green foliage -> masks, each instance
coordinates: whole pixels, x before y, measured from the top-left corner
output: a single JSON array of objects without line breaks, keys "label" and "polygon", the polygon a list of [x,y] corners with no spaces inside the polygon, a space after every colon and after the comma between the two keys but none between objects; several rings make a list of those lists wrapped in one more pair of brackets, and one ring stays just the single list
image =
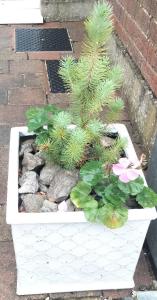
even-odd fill
[{"label": "green foliage", "polygon": [[53,116],[59,112],[61,110],[53,105],[48,105],[41,108],[37,107],[32,107],[27,110],[26,115],[27,120],[27,124],[29,131],[33,131],[36,133],[40,132],[40,130],[43,131],[43,126],[51,126]]},{"label": "green foliage", "polygon": [[82,160],[84,160],[85,146],[87,145],[88,141],[88,137],[86,133],[86,131],[81,128],[77,128],[73,130],[72,131],[68,141],[63,151],[62,160],[63,163],[66,168],[72,168],[78,164]]},{"label": "green foliage", "polygon": [[94,208],[94,209],[98,207],[98,203],[93,197],[89,195],[91,191],[91,188],[86,182],[80,181],[73,189],[71,193],[71,199],[75,206],[79,208],[90,209]]},{"label": "green foliage", "polygon": [[147,207],[151,208],[155,206],[157,206],[157,195],[152,189],[148,187],[144,187],[142,191],[138,194],[136,200],[137,198],[137,201],[141,206],[145,208]]},{"label": "green foliage", "polygon": [[[45,154],[47,158],[59,164],[65,168],[71,169],[82,166],[86,161],[91,159],[110,162],[111,158],[114,161],[118,158],[122,143],[118,139],[114,146],[106,150],[102,147],[100,139],[104,133],[104,124],[116,120],[119,113],[123,108],[123,104],[122,100],[115,97],[116,88],[119,88],[122,82],[122,73],[119,66],[112,67],[109,59],[106,54],[105,47],[113,29],[112,18],[112,10],[110,5],[105,2],[100,2],[95,5],[93,12],[85,22],[85,40],[83,44],[83,49],[80,58],[77,60],[70,56],[64,58],[60,63],[59,73],[63,80],[65,86],[71,95],[71,103],[69,112],[62,111],[51,104],[41,108],[32,108],[27,111],[28,131],[34,131],[37,136],[36,141],[40,150]],[[105,118],[102,123],[99,119],[99,115],[103,108],[106,107],[106,113]],[[69,125],[73,123],[73,128]]]},{"label": "green foliage", "polygon": [[116,208],[110,204],[107,204],[99,210],[99,219],[103,224],[112,229],[118,228],[123,226],[127,221],[128,217],[128,209],[123,206],[116,207]]},{"label": "green foliage", "polygon": [[119,139],[116,139],[112,147],[110,148],[108,148],[104,151],[102,151],[102,147],[100,147],[100,151],[101,151],[99,155],[100,155],[102,161],[106,164],[110,163],[114,163],[118,161],[120,157],[121,153],[126,147],[127,143],[126,139],[122,139],[118,138]]},{"label": "green foliage", "polygon": [[123,193],[128,194],[132,196],[135,196],[141,192],[142,192],[142,191],[144,187],[144,182],[142,178],[140,177],[136,178],[138,179],[128,182],[127,184],[120,181],[118,183],[118,187]]},{"label": "green foliage", "polygon": [[100,161],[90,161],[85,164],[80,170],[80,175],[81,181],[72,189],[70,197],[72,202],[79,208],[83,209],[86,217],[88,221],[101,223],[105,225],[110,228],[117,228],[123,226],[127,222],[128,216],[128,208],[126,204],[128,200],[131,196],[136,197],[137,203],[144,207],[154,207],[157,203],[157,194],[153,192],[150,188],[144,186],[144,180],[140,177],[127,183],[120,181],[118,177],[112,174],[111,170],[109,171],[105,171],[104,167]]},{"label": "green foliage", "polygon": [[87,162],[81,169],[80,172],[80,176],[84,182],[90,185],[90,186],[94,186],[102,180],[103,180],[104,176],[103,168],[102,167],[102,163],[99,161],[89,161],[91,162]]},{"label": "green foliage", "polygon": [[[85,21],[85,30],[86,34],[85,41],[83,45],[83,51],[78,61],[71,57],[64,58],[61,63],[61,67],[59,72],[66,86],[71,93],[71,112],[78,124],[84,126],[92,119],[97,118],[104,105],[106,106],[112,115],[112,121],[113,119],[113,114],[116,115],[123,107],[122,101],[116,100],[115,97],[115,90],[120,87],[122,82],[122,73],[119,66],[111,67],[109,59],[106,54],[105,49],[105,45],[111,34],[113,29],[112,18],[112,10],[110,5],[104,2],[96,5],[90,17]],[[106,117],[105,122],[110,120]]]}]

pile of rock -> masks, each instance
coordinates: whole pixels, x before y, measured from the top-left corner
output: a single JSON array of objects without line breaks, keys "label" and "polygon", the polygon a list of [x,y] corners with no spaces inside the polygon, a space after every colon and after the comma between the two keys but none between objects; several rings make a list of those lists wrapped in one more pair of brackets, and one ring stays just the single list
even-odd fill
[{"label": "pile of rock", "polygon": [[41,153],[36,151],[34,143],[34,140],[30,139],[21,143],[20,155],[21,163],[21,169],[19,172],[19,189],[20,207],[20,211],[31,212],[44,212],[67,211],[72,211],[76,210],[69,198],[70,190],[75,186],[79,179],[79,170],[69,171],[64,169],[57,165],[48,163],[46,161]]}]

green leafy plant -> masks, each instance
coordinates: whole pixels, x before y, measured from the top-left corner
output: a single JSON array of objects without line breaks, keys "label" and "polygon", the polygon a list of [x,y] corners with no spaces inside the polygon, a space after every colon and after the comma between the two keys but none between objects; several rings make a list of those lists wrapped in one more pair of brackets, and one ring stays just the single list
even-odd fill
[{"label": "green leafy plant", "polygon": [[[105,151],[101,143],[101,136],[106,132],[105,122],[106,126],[109,122],[117,120],[119,114],[123,108],[123,102],[120,98],[116,97],[116,90],[121,86],[122,80],[122,72],[118,66],[112,67],[106,53],[105,46],[113,30],[112,17],[112,10],[110,5],[105,2],[96,4],[90,17],[85,22],[85,30],[86,34],[82,49],[82,53],[80,57],[77,61],[71,56],[67,57],[61,61],[59,73],[63,80],[67,90],[70,92],[71,98],[70,108],[68,112],[58,110],[53,105],[49,105],[42,108],[32,108],[27,111],[28,129],[36,133],[37,137],[36,141],[40,150],[47,155],[48,158],[65,168],[71,169],[76,168],[80,168],[86,161],[95,159],[104,162],[115,161],[120,157],[120,153],[124,146],[124,141],[116,140],[113,146]],[[106,112],[103,122],[100,120],[99,115],[104,107]]]},{"label": "green leafy plant", "polygon": [[[139,171],[133,168],[134,167],[129,168],[124,166],[129,166],[130,162],[127,158],[122,158],[119,163],[114,165],[110,168],[106,169],[101,163],[100,161],[92,161],[88,162],[82,167],[80,171],[80,175],[81,181],[72,189],[70,197],[71,197],[71,200],[77,208],[83,209],[86,217],[90,222],[96,222],[101,223],[105,225],[110,228],[117,228],[123,226],[127,222],[128,216],[128,210],[129,208],[127,204],[129,198],[134,196],[134,201],[136,201],[138,207],[139,205],[144,208],[149,207],[154,207],[157,203],[157,196],[151,188],[145,186],[142,178],[139,174]],[[118,175],[120,175],[118,179]]]}]

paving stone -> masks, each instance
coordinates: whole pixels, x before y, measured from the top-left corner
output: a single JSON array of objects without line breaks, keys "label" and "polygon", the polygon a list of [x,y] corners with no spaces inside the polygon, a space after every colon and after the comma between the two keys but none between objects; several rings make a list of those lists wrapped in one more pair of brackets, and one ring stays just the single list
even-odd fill
[{"label": "paving stone", "polygon": [[7,187],[8,171],[8,164],[1,161],[0,162],[1,177],[0,180],[0,204],[2,204],[6,203],[7,193]]},{"label": "paving stone", "polygon": [[58,106],[59,107],[64,109],[69,107],[70,97],[70,95],[65,93],[65,94],[58,93],[56,94],[51,93],[49,94],[48,95],[48,99],[47,99],[49,104],[54,104]]},{"label": "paving stone", "polygon": [[15,261],[14,252],[12,242],[0,242],[0,266],[1,266],[0,270],[2,277],[1,275],[0,286],[0,299],[3,300],[14,300],[15,296],[15,289],[16,285]]},{"label": "paving stone", "polygon": [[12,240],[11,229],[10,225],[7,225],[6,222],[6,205],[0,205],[0,242],[9,241],[11,241]]},{"label": "paving stone", "polygon": [[18,87],[23,87],[24,85],[24,76],[22,74],[14,75],[6,74],[2,74],[4,75],[0,76],[0,88],[5,89],[13,88]]},{"label": "paving stone", "polygon": [[6,224],[2,224],[4,225],[0,225],[0,242],[11,241],[12,241],[11,228],[11,226]]},{"label": "paving stone", "polygon": [[38,73],[28,73],[24,74],[24,83],[25,87],[45,87],[44,80],[44,74]]},{"label": "paving stone", "polygon": [[24,88],[20,88],[10,89],[8,92],[8,102],[9,104],[20,105],[31,105],[31,104],[35,105],[40,104],[44,104],[46,101],[46,96],[43,89],[41,88],[36,88],[22,87]]},{"label": "paving stone", "polygon": [[[4,204],[6,202],[7,192],[7,185],[8,169],[8,147],[4,146],[6,147],[0,147],[0,168],[1,172],[0,183],[0,204]],[[5,223],[0,222],[1,225]],[[0,215],[0,218],[2,218],[2,215]],[[1,134],[0,137],[1,139]]]},{"label": "paving stone", "polygon": [[7,145],[9,144],[10,136],[10,126],[9,126],[3,125],[5,126],[0,126],[0,146]]},{"label": "paving stone", "polygon": [[10,64],[10,73],[15,74],[22,73],[20,74],[27,73],[43,73],[44,71],[44,62],[40,61],[30,60],[26,60],[28,61],[11,61]]},{"label": "paving stone", "polygon": [[148,255],[146,254],[142,251],[137,265],[136,268],[134,276],[135,286],[135,290],[137,291],[145,289],[146,290],[151,288],[153,281],[155,278],[150,264]]},{"label": "paving stone", "polygon": [[0,104],[7,104],[8,102],[8,94],[6,89],[0,88]]},{"label": "paving stone", "polygon": [[12,126],[17,126],[26,124],[26,119],[25,114],[27,110],[30,106],[26,105],[10,105],[4,106],[6,105],[1,105],[0,110],[0,125],[9,124]]},{"label": "paving stone", "polygon": [[1,269],[6,270],[13,270],[15,266],[15,256],[12,242],[1,242],[0,245],[0,263]]},{"label": "paving stone", "polygon": [[75,58],[79,58],[80,55],[82,51],[82,43],[78,42],[73,42],[73,48],[74,56]]},{"label": "paving stone", "polygon": [[0,29],[0,50],[3,50],[7,48],[11,48],[12,46],[12,40],[13,30],[11,28],[7,27],[3,27],[1,28]]},{"label": "paving stone", "polygon": [[13,51],[9,49],[9,50],[0,51],[0,60],[7,60],[9,61],[14,60],[19,61],[23,60],[21,61],[26,61],[27,59],[27,53],[25,52],[20,53],[16,53]]},{"label": "paving stone", "polygon": [[9,147],[7,145],[3,145],[1,146],[0,147],[0,161],[2,161],[2,158],[4,162],[8,163],[9,153]]},{"label": "paving stone", "polygon": [[76,42],[77,41],[82,41],[84,39],[84,35],[85,29],[84,31],[84,26],[83,22],[79,21],[77,22],[62,22],[61,25],[63,28],[67,28],[69,35],[71,40]]},{"label": "paving stone", "polygon": [[8,73],[9,71],[8,61],[2,60],[0,60],[0,74]]}]

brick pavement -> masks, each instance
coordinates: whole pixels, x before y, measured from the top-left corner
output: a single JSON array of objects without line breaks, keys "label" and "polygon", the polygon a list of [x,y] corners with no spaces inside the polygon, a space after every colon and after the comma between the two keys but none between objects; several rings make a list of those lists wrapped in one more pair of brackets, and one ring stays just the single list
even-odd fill
[{"label": "brick pavement", "polygon": [[[0,300],[27,300],[60,299],[102,300],[109,296],[115,299],[130,295],[131,290],[90,292],[72,293],[43,295],[27,296],[16,296],[15,290],[16,286],[16,274],[14,253],[10,228],[5,222],[6,199],[7,181],[8,152],[9,146],[9,131],[12,126],[19,126],[25,124],[25,112],[30,106],[37,105],[43,105],[47,103],[53,103],[63,108],[67,108],[69,101],[69,95],[65,94],[50,94],[45,65],[45,59],[58,59],[65,54],[58,52],[48,53],[50,52],[28,53],[15,53],[15,28],[24,27],[30,27],[29,25],[25,26],[18,25],[14,26],[0,25],[0,167],[1,171],[0,176]],[[40,25],[35,27],[50,28],[56,28],[67,27],[72,41],[74,52],[74,56],[78,57],[80,53],[80,43],[83,37],[83,27],[81,22],[72,22],[62,23],[57,22]],[[148,257],[142,253],[135,275],[136,289],[140,289],[141,285],[149,289],[152,284],[153,275],[148,261]],[[132,129],[126,110],[122,116],[122,120],[127,124],[129,130],[132,135]],[[140,154],[139,142],[136,137],[135,145]]]}]

